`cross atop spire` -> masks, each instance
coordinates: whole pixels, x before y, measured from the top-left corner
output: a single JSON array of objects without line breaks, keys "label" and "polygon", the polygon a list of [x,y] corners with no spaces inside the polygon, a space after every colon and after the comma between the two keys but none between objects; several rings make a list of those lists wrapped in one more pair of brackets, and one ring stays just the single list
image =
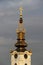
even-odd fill
[{"label": "cross atop spire", "polygon": [[20,12],[20,16],[22,16],[22,14],[23,8],[21,7],[19,8]]}]

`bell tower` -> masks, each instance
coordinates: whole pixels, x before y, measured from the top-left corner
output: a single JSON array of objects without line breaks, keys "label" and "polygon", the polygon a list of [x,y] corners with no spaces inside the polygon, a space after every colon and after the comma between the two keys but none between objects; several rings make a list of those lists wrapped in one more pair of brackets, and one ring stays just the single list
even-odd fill
[{"label": "bell tower", "polygon": [[22,12],[23,10],[21,6],[19,10],[20,10],[20,16],[19,20],[18,27],[16,31],[17,35],[17,41],[15,45],[16,49],[15,50],[10,52],[11,56],[11,65],[31,65],[31,59],[32,51],[30,49],[28,52],[27,48],[26,50],[27,44],[25,40],[25,29],[23,25],[23,19]]}]

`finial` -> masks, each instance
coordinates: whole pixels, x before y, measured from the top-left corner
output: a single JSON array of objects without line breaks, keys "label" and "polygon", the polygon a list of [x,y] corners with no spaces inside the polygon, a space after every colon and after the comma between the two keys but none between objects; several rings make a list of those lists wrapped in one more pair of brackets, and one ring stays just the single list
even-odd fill
[{"label": "finial", "polygon": [[22,16],[22,14],[23,8],[21,7],[19,8],[20,12],[20,16]]}]

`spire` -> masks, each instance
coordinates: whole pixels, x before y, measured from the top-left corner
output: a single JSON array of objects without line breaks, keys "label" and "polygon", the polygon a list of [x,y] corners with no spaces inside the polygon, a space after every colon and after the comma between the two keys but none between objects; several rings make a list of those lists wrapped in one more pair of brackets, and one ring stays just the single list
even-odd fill
[{"label": "spire", "polygon": [[21,6],[19,10],[20,10],[20,17],[18,26],[17,33],[17,43],[14,45],[18,48],[16,50],[20,52],[21,51],[25,51],[26,50],[25,47],[27,47],[27,43],[25,41],[25,30],[23,26],[23,22],[22,13],[23,10]]},{"label": "spire", "polygon": [[24,26],[23,23],[23,14],[22,16],[23,8],[21,6],[19,9],[20,15],[18,27],[17,32],[21,31],[24,32],[25,32]]}]

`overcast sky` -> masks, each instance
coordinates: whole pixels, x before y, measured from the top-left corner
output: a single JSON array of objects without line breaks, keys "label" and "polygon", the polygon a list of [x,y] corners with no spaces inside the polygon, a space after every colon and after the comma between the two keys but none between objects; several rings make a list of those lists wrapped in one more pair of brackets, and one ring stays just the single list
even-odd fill
[{"label": "overcast sky", "polygon": [[33,53],[32,58],[32,65],[43,65],[43,0],[25,0],[27,1],[23,0],[0,0],[0,65],[10,65],[10,52],[9,54],[10,50],[10,49],[14,49],[15,48],[14,45],[16,42],[16,37],[17,39],[16,33],[16,29],[18,24],[19,18],[19,7],[22,6],[23,8],[23,12],[24,26],[26,29],[26,38],[28,45],[28,49],[31,48],[32,48]]}]

